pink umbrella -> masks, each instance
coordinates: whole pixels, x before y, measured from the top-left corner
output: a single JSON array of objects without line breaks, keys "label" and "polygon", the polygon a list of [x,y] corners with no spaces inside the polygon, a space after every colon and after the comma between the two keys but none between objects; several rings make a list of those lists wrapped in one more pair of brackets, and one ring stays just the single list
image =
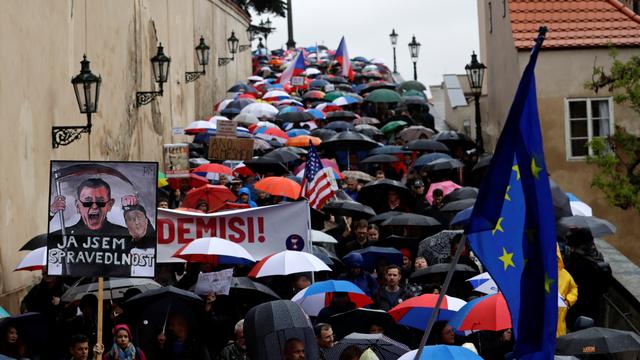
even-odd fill
[{"label": "pink umbrella", "polygon": [[250,277],[261,277],[277,275],[286,275],[303,272],[332,271],[321,259],[307,252],[286,250],[281,252],[270,255],[262,259],[256,264],[248,275]]},{"label": "pink umbrella", "polygon": [[440,189],[443,191],[444,195],[445,196],[454,190],[460,188],[461,186],[451,181],[442,181],[444,182],[432,183],[430,186],[426,196],[427,201],[431,204],[433,201],[433,191],[436,189]]},{"label": "pink umbrella", "polygon": [[23,258],[14,271],[29,271],[42,270],[46,266],[47,258],[47,246],[41,247],[32,251]]}]

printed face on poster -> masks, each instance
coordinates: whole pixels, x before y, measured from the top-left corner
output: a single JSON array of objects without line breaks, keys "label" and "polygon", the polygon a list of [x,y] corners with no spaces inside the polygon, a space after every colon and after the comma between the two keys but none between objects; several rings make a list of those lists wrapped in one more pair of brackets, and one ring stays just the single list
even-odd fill
[{"label": "printed face on poster", "polygon": [[156,188],[158,169],[158,164],[150,162],[97,162],[51,161],[47,269],[49,275],[124,277],[154,277],[156,249]]},{"label": "printed face on poster", "polygon": [[164,154],[164,169],[165,175],[169,178],[173,178],[188,177],[190,169],[189,162],[189,149],[188,144],[179,143],[181,144],[164,144],[163,148]]}]

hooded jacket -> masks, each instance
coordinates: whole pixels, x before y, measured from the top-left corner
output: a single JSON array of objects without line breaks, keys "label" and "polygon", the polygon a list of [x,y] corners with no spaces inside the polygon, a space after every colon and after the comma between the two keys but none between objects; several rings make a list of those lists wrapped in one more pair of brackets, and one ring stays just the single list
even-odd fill
[{"label": "hooded jacket", "polygon": [[560,251],[559,246],[557,246],[558,270],[558,290],[559,294],[564,300],[568,307],[562,307],[558,309],[558,322],[556,335],[561,336],[566,334],[566,323],[565,318],[569,307],[573,306],[576,302],[578,298],[578,288],[572,276],[564,267],[564,263]]},{"label": "hooded jacket", "polygon": [[242,187],[238,192],[238,198],[237,203],[243,203],[241,199],[241,195],[243,195],[243,194],[248,196],[248,199],[247,204],[252,208],[257,207],[257,204],[251,199],[251,195],[250,190],[246,187]]}]

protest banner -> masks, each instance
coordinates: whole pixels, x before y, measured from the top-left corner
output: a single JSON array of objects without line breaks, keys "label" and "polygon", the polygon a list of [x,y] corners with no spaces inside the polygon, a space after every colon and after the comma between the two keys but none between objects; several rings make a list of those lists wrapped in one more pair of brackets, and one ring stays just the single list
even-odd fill
[{"label": "protest banner", "polygon": [[243,160],[241,161],[250,160],[253,156],[253,139],[241,138],[227,138],[213,137],[210,139],[208,159],[213,160]]},{"label": "protest banner", "polygon": [[163,144],[164,158],[164,173],[169,178],[184,178],[188,177],[190,168],[189,163],[189,149],[188,144],[181,143],[179,144]]},{"label": "protest banner", "polygon": [[182,262],[182,260],[173,257],[176,251],[185,244],[202,237],[218,237],[232,241],[244,247],[254,258],[259,259],[276,252],[288,250],[310,251],[310,240],[308,240],[308,204],[304,202],[291,202],[277,205],[207,214],[196,213],[166,209],[158,209],[158,257],[157,262]]},{"label": "protest banner", "polygon": [[216,295],[228,295],[229,293],[233,276],[233,269],[226,269],[218,272],[200,273],[194,291],[198,295],[206,295],[212,293]]},{"label": "protest banner", "polygon": [[65,275],[79,277],[107,276],[114,277],[154,277],[156,246],[156,189],[158,164],[151,162],[97,162],[51,161],[47,267],[49,275]]},{"label": "protest banner", "polygon": [[237,128],[237,125],[235,121],[219,119],[216,122],[216,138],[236,138],[237,136],[236,132]]}]

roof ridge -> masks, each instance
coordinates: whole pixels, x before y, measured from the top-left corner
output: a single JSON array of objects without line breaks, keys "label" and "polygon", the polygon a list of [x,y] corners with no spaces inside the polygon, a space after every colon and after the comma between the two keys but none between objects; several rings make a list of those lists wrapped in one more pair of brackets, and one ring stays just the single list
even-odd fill
[{"label": "roof ridge", "polygon": [[632,20],[640,24],[640,16],[627,7],[625,4],[618,0],[607,0],[609,4],[613,6]]}]

